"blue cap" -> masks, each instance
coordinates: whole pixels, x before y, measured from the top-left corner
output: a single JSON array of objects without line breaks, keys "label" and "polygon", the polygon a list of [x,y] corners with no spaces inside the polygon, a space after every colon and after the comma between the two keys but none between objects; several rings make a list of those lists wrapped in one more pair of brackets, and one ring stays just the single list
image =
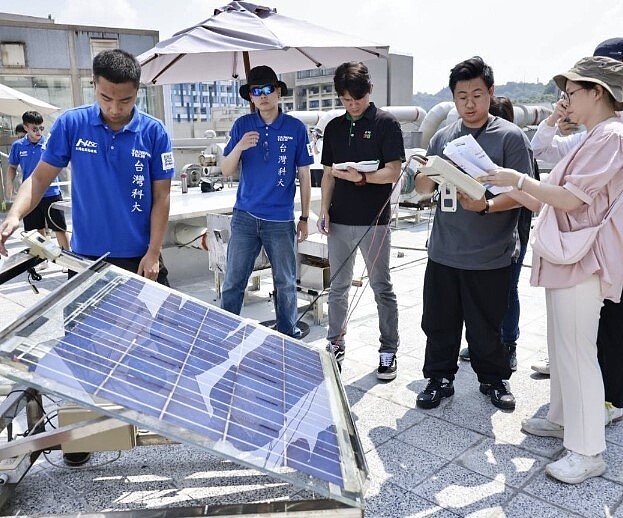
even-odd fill
[{"label": "blue cap", "polygon": [[608,39],[600,43],[596,48],[593,55],[596,56],[601,56],[608,57],[619,60],[619,61],[623,61],[623,38],[618,37]]}]

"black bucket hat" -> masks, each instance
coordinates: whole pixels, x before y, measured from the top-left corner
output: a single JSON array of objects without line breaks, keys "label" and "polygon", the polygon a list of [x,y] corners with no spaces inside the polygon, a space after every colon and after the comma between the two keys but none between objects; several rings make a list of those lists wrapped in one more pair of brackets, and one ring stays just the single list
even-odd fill
[{"label": "black bucket hat", "polygon": [[281,91],[281,95],[287,95],[288,88],[286,84],[278,79],[276,74],[270,67],[263,65],[252,68],[249,72],[246,84],[240,86],[239,91],[240,96],[245,100],[250,101],[249,90],[250,86],[262,86],[267,84],[271,84],[280,87]]}]

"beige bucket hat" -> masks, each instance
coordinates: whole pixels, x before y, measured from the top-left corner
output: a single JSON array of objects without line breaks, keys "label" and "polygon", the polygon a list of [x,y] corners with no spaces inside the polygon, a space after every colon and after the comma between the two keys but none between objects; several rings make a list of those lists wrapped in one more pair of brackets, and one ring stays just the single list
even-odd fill
[{"label": "beige bucket hat", "polygon": [[612,95],[615,100],[615,110],[619,111],[623,110],[623,62],[617,60],[612,58],[601,56],[593,56],[584,58],[579,61],[567,72],[556,75],[553,79],[556,84],[561,90],[565,90],[567,79],[576,82],[582,81],[591,82],[601,85],[604,88]]}]

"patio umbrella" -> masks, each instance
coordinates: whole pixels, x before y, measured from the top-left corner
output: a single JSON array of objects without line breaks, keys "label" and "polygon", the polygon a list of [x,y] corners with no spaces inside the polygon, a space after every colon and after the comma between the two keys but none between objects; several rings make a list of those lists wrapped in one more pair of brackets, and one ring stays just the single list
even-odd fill
[{"label": "patio umbrella", "polygon": [[9,87],[0,83],[0,114],[17,117],[21,117],[24,112],[31,110],[35,110],[44,115],[57,111],[59,108],[31,96]]},{"label": "patio umbrella", "polygon": [[193,27],[183,30],[140,55],[138,59],[142,67],[141,82],[155,84],[188,83],[207,81],[245,78],[250,68],[257,65],[269,65],[277,74],[321,67],[331,67],[346,61],[364,61],[387,56],[389,47],[335,31],[303,21],[280,15],[274,9],[245,2],[234,1],[223,7],[215,10],[213,16]]}]

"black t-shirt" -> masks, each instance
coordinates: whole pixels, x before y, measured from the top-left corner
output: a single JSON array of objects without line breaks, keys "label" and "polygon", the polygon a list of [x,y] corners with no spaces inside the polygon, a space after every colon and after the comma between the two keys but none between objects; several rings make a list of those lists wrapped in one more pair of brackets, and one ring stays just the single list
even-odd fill
[{"label": "black t-shirt", "polygon": [[[387,162],[398,160],[404,161],[405,156],[404,145],[400,125],[393,115],[377,108],[372,102],[361,118],[355,121],[345,114],[330,121],[325,128],[321,164],[331,167],[334,163],[379,160],[379,168],[383,168]],[[388,224],[390,217],[390,205],[389,201],[393,187],[392,183],[382,184],[367,184],[363,186],[357,186],[352,182],[336,178],[329,214],[332,223],[348,225]]]}]

